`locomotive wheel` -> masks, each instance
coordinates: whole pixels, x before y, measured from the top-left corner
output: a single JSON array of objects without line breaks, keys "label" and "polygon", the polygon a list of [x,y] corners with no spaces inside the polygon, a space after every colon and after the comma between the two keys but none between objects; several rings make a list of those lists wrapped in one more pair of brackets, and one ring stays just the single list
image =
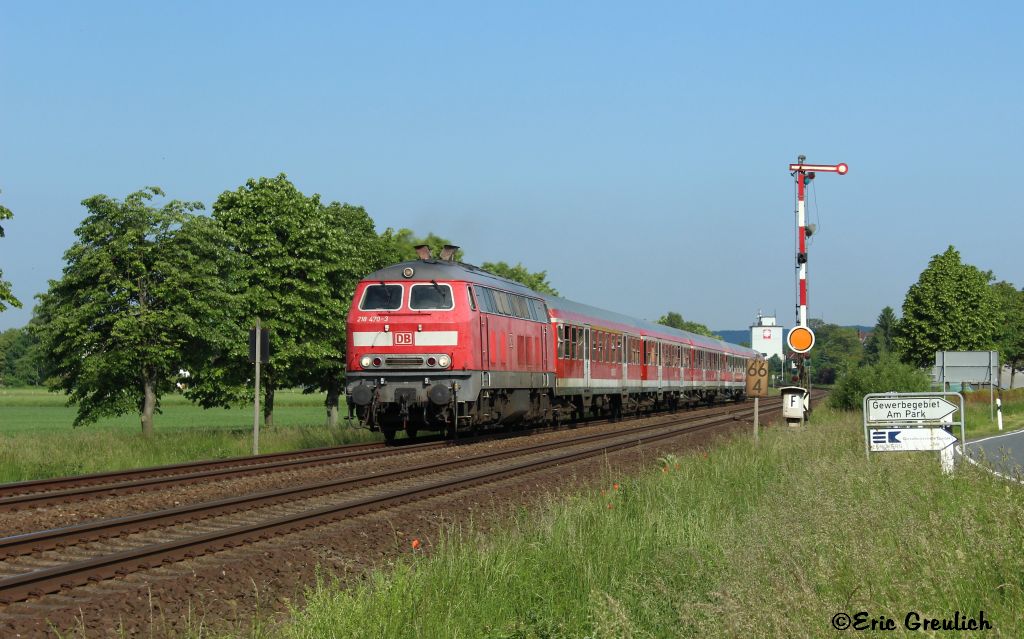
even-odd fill
[{"label": "locomotive wheel", "polygon": [[386,443],[391,444],[395,442],[396,434],[396,430],[382,430],[383,434],[385,438]]},{"label": "locomotive wheel", "polygon": [[418,431],[416,427],[410,426],[406,426],[404,430],[405,430],[406,436],[410,439],[416,439]]}]

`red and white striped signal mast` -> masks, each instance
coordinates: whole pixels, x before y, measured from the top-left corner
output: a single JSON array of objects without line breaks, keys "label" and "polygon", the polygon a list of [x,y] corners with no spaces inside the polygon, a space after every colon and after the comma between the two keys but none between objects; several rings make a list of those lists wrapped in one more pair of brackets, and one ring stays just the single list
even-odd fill
[{"label": "red and white striped signal mast", "polygon": [[805,156],[799,155],[797,164],[790,164],[789,168],[796,181],[797,189],[797,206],[796,210],[797,244],[796,264],[797,272],[798,302],[796,310],[796,326],[788,332],[786,343],[793,354],[791,358],[797,370],[792,380],[797,383],[805,383],[805,387],[789,387],[794,391],[803,394],[804,410],[809,410],[809,376],[803,364],[815,342],[814,332],[807,326],[807,268],[808,256],[806,239],[812,234],[814,229],[806,224],[805,197],[806,188],[817,172],[837,173],[844,176],[848,171],[848,166],[844,163],[829,165],[807,164]]},{"label": "red and white striped signal mast", "polygon": [[[797,236],[797,253],[796,257],[799,299],[796,318],[798,327],[807,328],[807,251],[806,238],[810,236],[813,231],[809,231],[806,224],[805,197],[806,186],[814,179],[817,172],[830,172],[845,175],[848,171],[848,166],[844,163],[832,165],[805,164],[805,156],[799,155],[797,164],[790,164],[789,169],[795,178],[797,187],[797,205],[796,214]],[[808,345],[805,351],[811,349]],[[813,345],[813,333],[811,339]]]}]

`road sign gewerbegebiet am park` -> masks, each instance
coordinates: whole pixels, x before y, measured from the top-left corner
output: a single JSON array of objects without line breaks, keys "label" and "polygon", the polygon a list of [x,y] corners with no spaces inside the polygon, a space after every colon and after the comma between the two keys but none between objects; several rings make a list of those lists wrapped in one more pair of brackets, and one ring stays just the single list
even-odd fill
[{"label": "road sign gewerbegebiet am park", "polygon": [[[952,433],[952,426],[960,426],[962,440],[965,436],[964,411],[964,399],[959,393],[881,393],[869,394],[864,397],[863,407],[866,455],[876,452],[939,451],[944,472],[953,472],[953,446],[958,440]],[[959,400],[954,403],[948,399]]]}]

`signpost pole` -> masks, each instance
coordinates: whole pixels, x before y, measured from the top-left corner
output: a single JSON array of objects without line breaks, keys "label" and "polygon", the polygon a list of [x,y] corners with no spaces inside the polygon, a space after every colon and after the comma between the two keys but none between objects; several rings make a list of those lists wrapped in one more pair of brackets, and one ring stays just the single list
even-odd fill
[{"label": "signpost pole", "polygon": [[995,365],[993,361],[993,357],[994,351],[989,351],[989,375],[990,397],[990,422],[995,418],[994,411],[994,385],[997,383],[995,377]]},{"label": "signpost pole", "polygon": [[754,396],[754,403],[753,429],[755,444],[759,443],[759,397]]},{"label": "signpost pole", "polygon": [[256,317],[255,333],[255,384],[254,407],[253,436],[253,442],[252,455],[259,455],[259,424],[260,402],[260,386],[261,344],[261,322],[259,317]]}]

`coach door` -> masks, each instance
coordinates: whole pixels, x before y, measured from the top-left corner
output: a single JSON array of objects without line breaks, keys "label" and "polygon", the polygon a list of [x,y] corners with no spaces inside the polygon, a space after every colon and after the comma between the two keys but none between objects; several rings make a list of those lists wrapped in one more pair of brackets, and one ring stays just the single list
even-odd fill
[{"label": "coach door", "polygon": [[661,388],[663,379],[663,356],[664,344],[659,341],[656,344],[656,354],[655,352],[657,373],[658,387]]},{"label": "coach door", "polygon": [[584,328],[583,369],[584,367],[584,388],[589,389],[591,385],[591,363],[590,359],[591,351],[591,329],[589,326]]}]

